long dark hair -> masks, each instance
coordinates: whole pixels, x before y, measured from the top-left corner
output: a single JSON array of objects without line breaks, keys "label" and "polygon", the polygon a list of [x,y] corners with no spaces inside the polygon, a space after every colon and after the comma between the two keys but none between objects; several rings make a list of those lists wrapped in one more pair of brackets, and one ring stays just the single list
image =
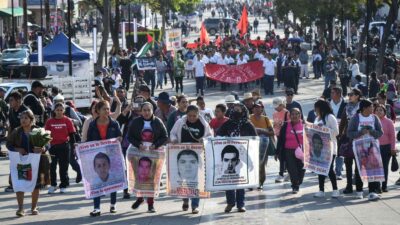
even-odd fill
[{"label": "long dark hair", "polygon": [[363,99],[362,101],[361,99],[359,106],[359,111],[358,109],[357,113],[361,113],[364,109],[369,107],[374,104],[369,100],[367,99]]},{"label": "long dark hair", "polygon": [[326,101],[321,99],[314,103],[314,109],[318,109],[319,111],[320,116],[324,124],[326,124],[326,122],[325,118],[330,114],[334,115],[333,114],[333,111],[330,104]]}]

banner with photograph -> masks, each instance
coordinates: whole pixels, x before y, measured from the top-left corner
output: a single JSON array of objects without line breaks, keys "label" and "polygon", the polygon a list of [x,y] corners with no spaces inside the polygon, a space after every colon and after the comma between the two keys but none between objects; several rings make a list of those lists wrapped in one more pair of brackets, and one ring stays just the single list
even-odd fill
[{"label": "banner with photograph", "polygon": [[210,64],[206,64],[205,69],[205,73],[208,78],[214,80],[226,83],[238,84],[243,83],[254,81],[259,79],[264,76],[263,61],[253,61],[245,64],[239,65],[228,65]]},{"label": "banner with photograph", "polygon": [[25,155],[21,155],[19,152],[9,151],[10,169],[10,173],[14,192],[32,192],[35,188],[37,183],[39,171],[39,166],[41,154],[32,153]]},{"label": "banner with photograph", "polygon": [[304,147],[304,169],[306,169],[317,174],[328,176],[328,175],[332,161],[333,155],[331,141],[331,137],[330,128],[325,127],[312,124],[305,124]]},{"label": "banner with photograph", "polygon": [[170,29],[165,31],[166,33],[166,45],[167,51],[174,51],[182,49],[182,33],[181,29]]},{"label": "banner with photograph", "polygon": [[130,192],[135,194],[138,197],[157,197],[159,194],[160,183],[162,171],[165,159],[165,148],[161,148],[154,150],[146,150],[142,151],[135,147],[131,145],[130,146],[127,151],[126,157],[128,178],[128,186]]},{"label": "banner with photograph", "polygon": [[206,160],[206,190],[211,191],[232,190],[236,189],[253,188],[259,185],[259,137],[217,137],[215,138],[209,138],[204,140]]},{"label": "banner with photograph", "polygon": [[156,68],[156,59],[153,57],[140,57],[135,60],[137,60],[137,64],[138,70],[155,70]]},{"label": "banner with photograph", "polygon": [[360,138],[353,140],[353,150],[355,157],[360,176],[363,181],[372,182],[386,181],[385,180],[383,166],[378,140],[377,140],[370,136],[364,136]]},{"label": "banner with photograph", "polygon": [[210,193],[205,191],[205,174],[204,151],[203,144],[199,143],[195,144],[168,144],[168,166],[167,194],[173,196],[188,198],[210,198]]},{"label": "banner with photograph", "polygon": [[112,139],[82,143],[78,144],[76,148],[76,152],[80,166],[82,175],[86,198],[93,198],[115,192],[127,188],[127,181],[125,173],[125,163],[120,143],[116,138]]}]

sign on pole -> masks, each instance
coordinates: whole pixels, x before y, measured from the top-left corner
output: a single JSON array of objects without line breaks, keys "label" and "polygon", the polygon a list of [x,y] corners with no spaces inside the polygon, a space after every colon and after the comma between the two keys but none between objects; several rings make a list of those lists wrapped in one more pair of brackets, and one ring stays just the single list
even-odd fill
[{"label": "sign on pole", "polygon": [[169,29],[171,30],[166,30],[166,45],[167,51],[174,51],[182,49],[182,30],[180,29]]},{"label": "sign on pole", "polygon": [[134,24],[134,42],[135,44],[138,42],[137,31],[138,33],[137,28],[137,20],[135,17],[133,22]]}]

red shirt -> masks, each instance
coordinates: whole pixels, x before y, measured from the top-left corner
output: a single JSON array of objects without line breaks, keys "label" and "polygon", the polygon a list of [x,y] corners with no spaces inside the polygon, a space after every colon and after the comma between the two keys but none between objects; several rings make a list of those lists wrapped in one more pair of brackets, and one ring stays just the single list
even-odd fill
[{"label": "red shirt", "polygon": [[215,134],[217,130],[230,118],[226,117],[222,118],[224,119],[220,119],[214,118],[212,119],[209,124],[210,126],[214,131]]},{"label": "red shirt", "polygon": [[97,124],[97,127],[99,131],[100,136],[102,140],[105,140],[107,135],[108,124]]},{"label": "red shirt", "polygon": [[72,122],[68,117],[64,116],[63,118],[59,119],[54,118],[50,118],[46,123],[45,125],[45,129],[51,131],[51,134],[52,140],[50,144],[52,145],[61,144],[69,141],[69,135],[76,132],[74,126]]}]

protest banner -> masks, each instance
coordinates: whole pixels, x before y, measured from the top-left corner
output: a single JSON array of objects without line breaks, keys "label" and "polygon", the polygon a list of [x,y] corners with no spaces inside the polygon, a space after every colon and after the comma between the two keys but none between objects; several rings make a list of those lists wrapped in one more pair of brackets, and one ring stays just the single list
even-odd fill
[{"label": "protest banner", "polygon": [[361,138],[353,140],[353,150],[360,176],[363,181],[374,182],[385,181],[383,166],[378,140],[377,140],[370,136],[362,136]]},{"label": "protest banner", "polygon": [[136,59],[137,63],[138,70],[155,70],[156,68],[156,59],[153,57],[140,57]]},{"label": "protest banner", "polygon": [[204,140],[206,160],[206,190],[211,191],[232,190],[236,189],[251,188],[257,187],[259,182],[259,137],[217,137],[215,138],[209,138]]},{"label": "protest banner", "polygon": [[230,83],[235,84],[244,83],[260,79],[264,76],[263,61],[253,61],[245,64],[239,65],[228,65],[208,64],[205,66],[205,70],[206,76],[210,79],[225,83]]},{"label": "protest banner", "polygon": [[10,171],[12,183],[13,188],[14,192],[33,192],[34,189],[37,183],[39,170],[39,166],[41,154],[32,153],[25,155],[21,155],[19,152],[9,151],[10,167]]},{"label": "protest banner", "polygon": [[130,192],[135,194],[138,197],[156,197],[159,195],[160,181],[163,167],[165,159],[165,148],[163,147],[153,150],[144,150],[142,151],[135,147],[131,145],[130,146],[127,151],[126,157],[128,178],[128,187]]},{"label": "protest banner", "polygon": [[182,33],[181,29],[170,29],[165,31],[166,33],[166,45],[167,51],[176,51],[182,49]]},{"label": "protest banner", "polygon": [[76,148],[76,152],[82,173],[86,199],[93,198],[121,190],[127,188],[127,181],[125,173],[125,166],[124,159],[119,141],[116,138],[112,139],[80,143]]},{"label": "protest banner", "polygon": [[304,144],[304,169],[306,169],[317,174],[328,176],[328,175],[332,161],[333,155],[331,141],[331,137],[330,128],[325,127],[312,124],[306,124],[305,126]]},{"label": "protest banner", "polygon": [[168,195],[186,198],[206,198],[210,197],[210,193],[205,191],[205,174],[204,151],[203,144],[198,143],[196,144],[168,144],[168,168],[167,191]]}]

